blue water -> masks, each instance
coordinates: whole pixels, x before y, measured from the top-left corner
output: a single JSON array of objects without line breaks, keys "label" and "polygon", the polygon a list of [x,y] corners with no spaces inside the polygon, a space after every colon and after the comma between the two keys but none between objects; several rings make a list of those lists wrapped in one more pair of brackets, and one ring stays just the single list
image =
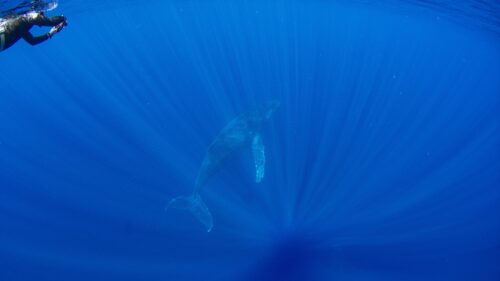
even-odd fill
[{"label": "blue water", "polygon": [[[21,41],[0,55],[0,281],[62,280],[244,280],[500,280],[500,28],[496,1],[295,1],[105,1],[60,0],[58,8],[49,15],[66,14],[70,25],[46,43],[33,47]],[[203,157],[212,140],[232,118],[271,99],[282,103],[261,134],[266,147],[266,177],[256,185],[250,149],[236,156],[200,191],[215,220],[210,234],[187,212],[163,209],[170,198],[191,193]],[[15,1],[0,1],[4,10],[17,6]],[[33,34],[46,31],[34,27]]]}]

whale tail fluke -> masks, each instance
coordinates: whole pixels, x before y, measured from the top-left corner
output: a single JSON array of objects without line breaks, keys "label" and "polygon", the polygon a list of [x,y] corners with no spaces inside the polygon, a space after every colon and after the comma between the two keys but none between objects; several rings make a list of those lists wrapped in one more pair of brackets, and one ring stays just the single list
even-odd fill
[{"label": "whale tail fluke", "polygon": [[199,193],[195,192],[190,196],[182,196],[174,198],[169,202],[165,208],[165,212],[170,208],[190,211],[206,228],[208,233],[212,230],[213,226],[213,219],[211,214],[209,210],[206,206],[199,194]]}]

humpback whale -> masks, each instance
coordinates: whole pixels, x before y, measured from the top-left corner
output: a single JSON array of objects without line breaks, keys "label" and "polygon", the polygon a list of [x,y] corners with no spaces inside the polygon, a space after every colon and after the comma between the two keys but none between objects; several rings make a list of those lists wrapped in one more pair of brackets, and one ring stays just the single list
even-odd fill
[{"label": "humpback whale", "polygon": [[268,120],[280,104],[274,101],[265,104],[253,110],[236,117],[225,126],[209,146],[197,176],[193,193],[189,196],[182,196],[174,198],[168,203],[165,209],[172,208],[186,210],[190,211],[206,228],[209,233],[213,227],[213,220],[212,215],[200,196],[199,191],[216,172],[219,171],[226,161],[237,152],[247,147],[251,147],[255,166],[255,180],[258,184],[263,179],[265,171],[265,151],[260,132],[264,123]]}]

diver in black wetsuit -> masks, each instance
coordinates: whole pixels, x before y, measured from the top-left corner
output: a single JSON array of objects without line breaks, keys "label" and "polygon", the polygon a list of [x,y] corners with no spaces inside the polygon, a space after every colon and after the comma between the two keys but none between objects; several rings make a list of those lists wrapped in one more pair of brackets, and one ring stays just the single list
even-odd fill
[{"label": "diver in black wetsuit", "polygon": [[[55,34],[62,30],[63,27],[67,25],[65,16],[61,16],[47,17],[42,13],[31,12],[31,13],[26,14],[7,19],[0,23],[0,52],[15,44],[18,40],[22,38],[30,44],[32,45],[36,45],[45,41],[50,38]],[[50,26],[53,28],[47,33],[40,36],[33,36],[29,31],[34,25],[43,26]]]}]

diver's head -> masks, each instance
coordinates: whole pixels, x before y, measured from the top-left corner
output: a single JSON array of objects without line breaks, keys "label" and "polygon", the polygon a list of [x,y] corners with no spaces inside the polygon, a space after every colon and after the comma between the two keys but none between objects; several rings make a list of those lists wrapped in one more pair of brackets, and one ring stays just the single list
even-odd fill
[{"label": "diver's head", "polygon": [[43,12],[39,12],[31,11],[33,12],[26,13],[24,16],[25,19],[29,21],[31,21],[37,19],[39,17],[43,16],[44,14]]}]

